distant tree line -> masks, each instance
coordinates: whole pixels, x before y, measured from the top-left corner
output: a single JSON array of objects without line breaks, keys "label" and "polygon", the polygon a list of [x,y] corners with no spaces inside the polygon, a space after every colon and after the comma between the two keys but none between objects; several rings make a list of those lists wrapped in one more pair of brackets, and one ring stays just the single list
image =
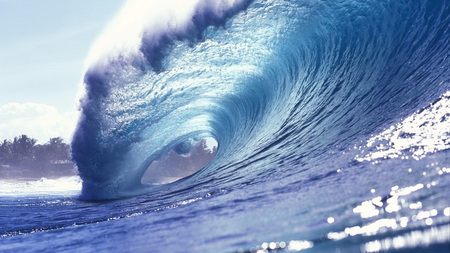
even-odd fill
[{"label": "distant tree line", "polygon": [[20,177],[29,177],[62,176],[71,174],[75,174],[75,167],[71,161],[70,148],[68,144],[64,143],[62,137],[51,138],[46,144],[36,144],[37,140],[26,135],[21,135],[11,140],[4,139],[0,146],[0,176],[7,177],[19,176]]}]

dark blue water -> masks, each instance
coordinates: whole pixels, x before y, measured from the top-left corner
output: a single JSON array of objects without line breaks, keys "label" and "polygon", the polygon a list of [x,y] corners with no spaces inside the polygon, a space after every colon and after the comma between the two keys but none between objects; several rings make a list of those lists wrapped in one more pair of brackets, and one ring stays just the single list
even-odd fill
[{"label": "dark blue water", "polygon": [[449,252],[450,234],[450,56],[450,1],[217,1],[199,0],[162,3],[127,3],[117,18],[95,44],[89,57],[85,77],[85,93],[80,102],[81,116],[72,144],[73,158],[78,167],[82,183],[72,179],[23,183],[0,183],[0,250],[14,251],[221,252]]}]

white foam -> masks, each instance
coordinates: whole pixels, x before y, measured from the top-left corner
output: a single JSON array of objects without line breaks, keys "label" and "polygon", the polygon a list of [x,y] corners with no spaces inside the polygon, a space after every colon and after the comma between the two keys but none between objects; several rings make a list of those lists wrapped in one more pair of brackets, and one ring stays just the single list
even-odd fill
[{"label": "white foam", "polygon": [[110,60],[120,59],[125,61],[129,58],[135,60],[143,56],[139,50],[144,36],[146,37],[148,42],[159,43],[158,38],[164,34],[172,34],[182,32],[191,26],[193,21],[193,17],[198,10],[202,8],[211,12],[218,17],[222,17],[226,11],[245,1],[243,0],[138,0],[133,0],[127,2],[114,20],[94,44],[87,59],[86,65],[89,67],[95,66],[102,67],[106,66]]},{"label": "white foam", "polygon": [[51,179],[43,178],[39,179],[41,180],[24,182],[22,181],[0,181],[0,197],[28,196],[56,195],[57,196],[74,196],[79,195],[81,191],[82,181],[79,176],[73,176],[71,177],[64,177],[56,179]]}]

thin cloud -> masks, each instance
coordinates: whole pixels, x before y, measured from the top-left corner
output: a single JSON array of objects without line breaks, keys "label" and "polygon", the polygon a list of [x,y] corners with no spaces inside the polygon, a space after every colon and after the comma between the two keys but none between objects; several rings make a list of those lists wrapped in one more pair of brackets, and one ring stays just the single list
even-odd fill
[{"label": "thin cloud", "polygon": [[44,104],[30,103],[9,103],[0,107],[0,136],[1,140],[6,139],[11,139],[22,134],[26,134],[30,137],[37,139],[39,143],[45,143],[51,138],[61,136],[67,143],[71,140],[78,115],[77,111],[60,112],[53,106]]}]

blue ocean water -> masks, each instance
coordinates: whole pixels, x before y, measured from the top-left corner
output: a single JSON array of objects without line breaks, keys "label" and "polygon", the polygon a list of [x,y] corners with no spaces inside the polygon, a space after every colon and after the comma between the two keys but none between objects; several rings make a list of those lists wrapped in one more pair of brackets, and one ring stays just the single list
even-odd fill
[{"label": "blue ocean water", "polygon": [[441,0],[355,1],[296,1],[196,0],[192,1],[129,1],[115,20],[94,45],[88,61],[84,80],[85,92],[80,102],[81,115],[72,144],[73,158],[81,177],[23,183],[0,182],[0,251],[159,252],[450,252],[450,2]]}]

